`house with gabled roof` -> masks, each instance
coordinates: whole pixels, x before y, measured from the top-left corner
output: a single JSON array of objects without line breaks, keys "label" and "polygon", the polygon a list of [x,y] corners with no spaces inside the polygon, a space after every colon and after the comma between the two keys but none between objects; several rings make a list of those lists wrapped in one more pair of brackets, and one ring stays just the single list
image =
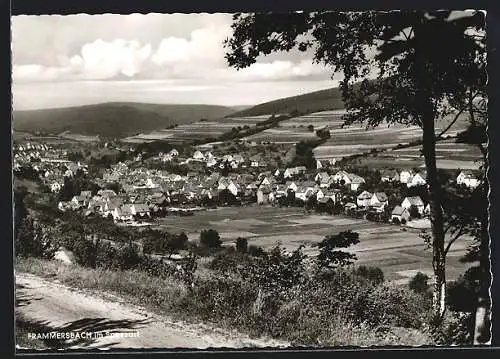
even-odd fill
[{"label": "house with gabled roof", "polygon": [[324,179],[330,179],[330,175],[326,172],[319,172],[315,175],[314,180],[315,181],[319,183]]},{"label": "house with gabled roof", "polygon": [[298,188],[297,184],[295,182],[291,181],[287,181],[285,184],[285,185],[287,189],[288,192],[290,190],[296,192]]},{"label": "house with gabled roof", "polygon": [[479,186],[480,182],[480,176],[472,171],[473,170],[464,170],[459,173],[459,174],[456,179],[456,183],[459,185],[463,185],[469,188],[473,189]]},{"label": "house with gabled roof", "polygon": [[217,189],[220,191],[227,189],[227,188],[231,182],[227,177],[221,177],[218,181],[218,185]]},{"label": "house with gabled roof", "polygon": [[324,193],[323,189],[319,188],[316,192],[316,199],[318,200],[322,198],[323,198],[325,193]]},{"label": "house with gabled roof", "polygon": [[331,176],[327,176],[329,177],[323,177],[318,185],[322,188],[329,188],[334,181],[333,180]]},{"label": "house with gabled roof", "polygon": [[172,157],[175,157],[179,155],[178,149],[177,151],[174,147],[171,151],[170,149],[169,155]]},{"label": "house with gabled roof", "polygon": [[381,172],[381,181],[384,182],[396,182],[400,180],[400,178],[399,173],[395,170],[385,170]]},{"label": "house with gabled roof", "polygon": [[205,188],[201,190],[200,195],[201,198],[205,198],[212,199],[217,197],[217,192],[212,189],[205,189]]},{"label": "house with gabled roof", "polygon": [[85,190],[80,192],[80,196],[85,197],[87,199],[93,198],[92,197],[92,192],[87,190]]},{"label": "house with gabled roof", "polygon": [[332,176],[333,181],[339,184],[343,181],[346,183],[351,180],[349,178],[349,173],[343,170],[340,170]]},{"label": "house with gabled roof", "polygon": [[232,161],[237,162],[235,163],[241,164],[245,162],[245,160],[243,156],[239,154],[234,154],[233,157]]},{"label": "house with gabled roof", "polygon": [[262,165],[262,161],[261,156],[257,155],[254,155],[249,158],[251,168],[252,167],[258,167]]},{"label": "house with gabled roof", "polygon": [[340,202],[341,198],[341,191],[337,189],[324,189],[322,190],[324,198],[325,197],[327,197],[332,199],[334,203],[336,203]]},{"label": "house with gabled roof", "polygon": [[127,204],[116,207],[113,211],[112,214],[114,220],[117,221],[129,221],[133,220],[133,215],[132,210],[130,205]]},{"label": "house with gabled roof", "polygon": [[388,204],[388,197],[385,192],[374,192],[370,200],[369,206],[373,208],[378,212],[383,212],[385,208]]},{"label": "house with gabled roof", "polygon": [[425,206],[424,210],[424,214],[425,216],[429,216],[431,211],[430,207],[430,203],[429,203]]},{"label": "house with gabled roof", "polygon": [[196,160],[202,161],[205,160],[205,156],[201,151],[197,150],[198,151],[195,151],[192,157],[195,161]]},{"label": "house with gabled roof", "polygon": [[344,204],[344,212],[348,214],[349,213],[356,210],[357,209],[357,205],[356,204],[351,202],[348,202]]},{"label": "house with gabled roof", "polygon": [[426,171],[423,171],[416,173],[412,178],[410,182],[407,183],[407,187],[412,187],[416,186],[425,185],[427,182],[427,175]]},{"label": "house with gabled roof", "polygon": [[398,222],[402,222],[403,218],[407,222],[410,218],[409,210],[400,206],[396,206],[391,213],[391,221],[393,221],[397,220]]},{"label": "house with gabled roof", "polygon": [[160,206],[165,205],[167,202],[167,197],[162,193],[155,193],[148,196],[147,197],[148,201],[153,204]]},{"label": "house with gabled roof", "polygon": [[416,207],[419,213],[423,215],[425,207],[424,203],[420,197],[421,196],[413,196],[411,197],[405,197],[405,198],[401,204],[401,207],[406,209],[409,211],[412,206]]},{"label": "house with gabled roof", "polygon": [[357,196],[356,200],[358,208],[359,207],[366,207],[370,206],[371,201],[373,194],[365,190]]},{"label": "house with gabled roof", "polygon": [[77,208],[81,207],[85,207],[88,203],[88,199],[84,196],[83,196],[77,195],[79,196],[73,196],[73,198],[71,200],[71,204]]},{"label": "house with gabled roof", "polygon": [[350,177],[350,182],[349,184],[351,191],[357,191],[360,185],[366,183],[364,179],[364,178],[355,174],[351,174]]},{"label": "house with gabled roof", "polygon": [[276,186],[275,193],[276,198],[281,197],[286,197],[288,194],[288,190],[286,185],[281,184]]},{"label": "house with gabled roof", "polygon": [[235,196],[239,196],[238,195],[241,191],[241,187],[233,182],[234,181],[230,181],[230,182],[226,188],[228,190]]},{"label": "house with gabled roof", "polygon": [[268,204],[273,202],[275,198],[274,194],[269,186],[261,186],[257,191],[257,202],[259,205],[263,205]]},{"label": "house with gabled roof", "polygon": [[132,214],[132,215],[137,216],[135,215],[142,216],[150,216],[150,210],[148,205],[144,203],[135,203],[130,206],[130,207]]},{"label": "house with gabled roof", "polygon": [[102,189],[98,191],[97,194],[105,199],[108,198],[116,197],[118,195],[115,192],[115,191],[108,189]]},{"label": "house with gabled roof", "polygon": [[256,181],[255,181],[251,183],[246,186],[246,189],[251,190],[252,190],[256,191],[259,187],[259,183]]},{"label": "house with gabled roof", "polygon": [[55,181],[50,184],[50,186],[51,192],[56,193],[60,191],[62,187],[62,184],[59,182]]},{"label": "house with gabled roof", "polygon": [[298,186],[296,191],[295,192],[295,198],[299,199],[305,202],[307,201],[310,196],[314,195],[315,191],[314,187],[302,185],[301,185],[299,186]]},{"label": "house with gabled roof", "polygon": [[414,172],[411,170],[402,170],[399,175],[399,181],[406,184],[411,183],[411,181],[414,175]]}]

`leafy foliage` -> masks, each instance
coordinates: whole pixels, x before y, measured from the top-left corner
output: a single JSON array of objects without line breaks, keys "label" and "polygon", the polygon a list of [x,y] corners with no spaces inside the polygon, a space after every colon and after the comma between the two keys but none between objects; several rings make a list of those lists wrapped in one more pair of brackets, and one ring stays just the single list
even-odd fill
[{"label": "leafy foliage", "polygon": [[429,277],[423,273],[419,272],[410,280],[410,281],[408,285],[411,290],[417,293],[424,293],[428,291],[429,287],[428,283]]},{"label": "leafy foliage", "polygon": [[355,274],[365,278],[372,282],[373,284],[378,285],[383,283],[384,281],[384,274],[382,270],[381,269],[377,267],[372,267],[360,266],[355,270]]},{"label": "leafy foliage", "polygon": [[220,239],[219,233],[215,230],[213,229],[209,229],[207,230],[202,230],[200,234],[200,243],[203,247],[208,248],[218,248],[221,246],[222,242]]},{"label": "leafy foliage", "polygon": [[331,268],[347,266],[354,263],[357,258],[355,254],[340,250],[338,248],[346,248],[359,243],[359,234],[350,230],[341,232],[336,235],[330,235],[325,237],[323,241],[319,243],[319,254],[317,258],[317,261],[320,268]]}]

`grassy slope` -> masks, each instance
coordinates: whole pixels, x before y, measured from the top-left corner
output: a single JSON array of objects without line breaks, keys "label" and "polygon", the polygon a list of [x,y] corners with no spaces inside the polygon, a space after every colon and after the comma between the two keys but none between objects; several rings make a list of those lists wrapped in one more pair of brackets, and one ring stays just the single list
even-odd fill
[{"label": "grassy slope", "polygon": [[161,129],[171,125],[195,122],[201,118],[213,119],[225,116],[234,112],[232,108],[222,106],[202,105],[166,105],[135,103],[106,103],[102,104],[65,108],[23,111],[16,111],[13,115],[13,128],[18,131],[40,131],[52,133],[59,133],[67,131],[84,135],[98,135],[104,137],[126,137],[134,134]]},{"label": "grassy slope", "polygon": [[[77,289],[100,293],[109,293],[120,296],[133,304],[142,306],[160,315],[167,315],[175,319],[196,323],[201,321],[228,329],[236,329],[253,336],[260,336],[265,333],[256,332],[244,325],[239,326],[226,319],[208,318],[196,312],[197,306],[196,301],[189,293],[183,284],[173,279],[160,279],[139,271],[123,271],[85,268],[78,265],[65,265],[60,262],[41,259],[29,258],[16,260],[15,267],[18,272],[30,273],[47,278],[56,279],[62,284]],[[363,326],[355,326],[339,318],[331,318],[331,328],[316,328],[316,323],[302,319],[299,326],[311,334],[311,338],[319,335],[324,346],[339,346],[352,345],[356,346],[387,345],[421,345],[432,344],[432,339],[424,332],[414,329],[391,327],[388,332],[381,336],[373,330]],[[286,337],[294,334],[285,332],[280,335],[273,335],[279,339],[290,339]],[[18,339],[22,333],[17,332]],[[181,303],[188,303],[187,307]],[[299,335],[304,337],[304,332]]]},{"label": "grassy slope", "polygon": [[301,95],[276,100],[257,105],[248,109],[231,114],[231,117],[235,117],[254,116],[268,114],[290,113],[296,110],[303,114],[327,110],[343,109],[344,107],[339,88],[332,88],[330,89],[317,91]]}]

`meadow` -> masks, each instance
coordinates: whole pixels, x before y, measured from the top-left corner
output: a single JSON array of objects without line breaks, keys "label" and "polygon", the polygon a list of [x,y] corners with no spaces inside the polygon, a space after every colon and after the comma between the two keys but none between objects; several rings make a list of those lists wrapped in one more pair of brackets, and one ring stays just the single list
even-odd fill
[{"label": "meadow", "polygon": [[[288,250],[293,250],[305,244],[304,252],[311,257],[317,255],[317,245],[326,235],[335,234],[341,231],[352,230],[360,234],[360,243],[350,249],[358,256],[357,264],[381,267],[387,279],[401,284],[407,282],[417,271],[432,274],[432,254],[419,235],[420,230],[340,216],[309,214],[300,208],[286,208],[259,206],[237,208],[226,207],[197,213],[189,217],[168,216],[158,220],[156,227],[175,233],[185,232],[191,241],[198,241],[201,230],[212,228],[219,232],[223,244],[231,245],[237,237],[247,237],[249,245],[255,245],[269,249],[278,243]],[[448,262],[448,280],[454,280],[466,270],[465,265],[459,262],[460,257],[464,254],[471,240],[465,238],[456,242],[450,252]]]},{"label": "meadow", "polygon": [[[454,139],[440,141],[436,145],[436,155],[437,167],[441,169],[453,170],[464,169],[478,169],[482,162],[482,156],[478,148],[471,145],[460,143],[455,143]],[[425,168],[424,159],[421,153],[421,146],[412,146],[407,148],[397,149],[389,149],[381,153],[369,155],[360,158],[355,161],[356,164],[369,166],[373,168],[384,168],[388,167],[407,168]]]},{"label": "meadow", "polygon": [[174,142],[207,138],[216,138],[226,132],[230,132],[232,128],[248,126],[252,127],[256,125],[256,123],[267,120],[271,115],[262,115],[260,116],[239,117],[237,118],[231,117],[212,120],[200,120],[192,123],[182,124],[177,127],[154,131],[149,133],[141,134],[129,137],[124,139],[123,142],[133,143],[148,142],[156,140],[163,140],[168,139]]}]

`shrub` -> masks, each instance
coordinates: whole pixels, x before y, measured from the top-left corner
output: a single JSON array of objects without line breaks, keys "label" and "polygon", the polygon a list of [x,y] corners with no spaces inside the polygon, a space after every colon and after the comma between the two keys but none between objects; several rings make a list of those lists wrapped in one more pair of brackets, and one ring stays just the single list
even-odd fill
[{"label": "shrub", "polygon": [[255,257],[262,257],[266,255],[266,251],[261,247],[253,245],[249,245],[248,250],[249,255]]},{"label": "shrub", "polygon": [[239,324],[248,323],[248,318],[251,314],[251,307],[256,298],[257,294],[252,285],[240,281],[236,281],[228,278],[210,277],[207,279],[197,279],[190,295],[185,297],[182,305],[199,316],[204,319],[217,319],[227,321],[233,324]]},{"label": "shrub", "polygon": [[438,345],[473,345],[473,337],[475,321],[475,316],[470,313],[448,312],[442,322],[439,326],[431,326],[431,330],[432,336]]},{"label": "shrub", "polygon": [[233,273],[237,272],[239,268],[248,264],[250,260],[247,255],[237,251],[226,251],[216,255],[209,265],[209,269],[217,271],[224,273],[232,272]]},{"label": "shrub", "polygon": [[102,243],[98,242],[97,246],[96,261],[96,266],[101,267],[107,269],[114,269],[119,267],[118,258],[118,251],[108,242]]},{"label": "shrub", "polygon": [[371,267],[361,266],[356,269],[355,273],[360,276],[367,279],[371,282],[376,285],[378,285],[384,282],[384,274],[382,270],[380,268],[376,267]]},{"label": "shrub", "polygon": [[82,237],[76,237],[72,249],[77,263],[85,267],[96,268],[97,260],[97,247],[91,242]]},{"label": "shrub", "polygon": [[118,250],[118,261],[120,269],[123,270],[133,269],[137,267],[141,263],[141,259],[137,245],[132,243],[128,243],[128,244],[124,246]]},{"label": "shrub", "polygon": [[469,312],[474,312],[476,307],[479,288],[478,283],[478,269],[474,267],[470,269],[456,280],[447,285],[447,297],[448,305],[452,311]]},{"label": "shrub", "polygon": [[54,257],[54,255],[58,248],[58,246],[53,240],[53,236],[50,230],[44,227],[29,217],[25,217],[17,226],[15,236],[15,252],[17,257],[34,257],[50,259]]},{"label": "shrub", "polygon": [[367,304],[364,311],[364,317],[366,321],[373,325],[382,325],[395,326],[409,328],[420,328],[424,321],[422,306],[423,298],[416,300],[415,295],[404,288],[386,285],[376,287],[370,291],[366,300]]},{"label": "shrub", "polygon": [[222,242],[220,239],[219,233],[215,230],[211,229],[207,230],[202,230],[200,234],[200,243],[203,247],[208,248],[218,248],[221,246]]},{"label": "shrub", "polygon": [[429,277],[423,273],[419,272],[410,280],[408,284],[409,288],[410,289],[415,292],[421,294],[426,292],[430,289],[428,283]]},{"label": "shrub", "polygon": [[248,251],[248,241],[246,238],[238,237],[236,241],[236,250],[241,253],[247,253]]},{"label": "shrub", "polygon": [[402,218],[400,223],[403,225],[405,225],[407,222],[408,221],[404,218]]}]

